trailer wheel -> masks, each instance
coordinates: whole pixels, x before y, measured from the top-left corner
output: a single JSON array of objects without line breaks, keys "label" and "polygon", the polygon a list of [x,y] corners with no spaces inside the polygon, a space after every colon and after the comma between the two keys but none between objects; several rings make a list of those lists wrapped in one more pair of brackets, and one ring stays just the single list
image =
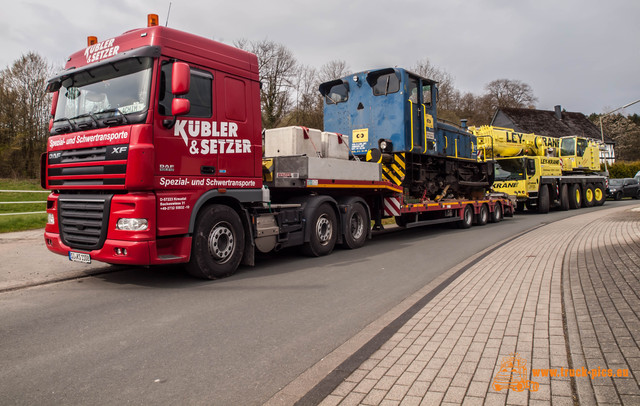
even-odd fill
[{"label": "trailer wheel", "polygon": [[544,214],[549,212],[550,203],[549,194],[549,189],[547,185],[542,185],[540,189],[540,190],[538,198],[538,212]]},{"label": "trailer wheel", "polygon": [[304,244],[302,248],[304,254],[314,257],[323,256],[331,253],[335,245],[337,238],[337,221],[335,212],[328,203],[324,203],[317,207],[317,208],[308,224],[311,228],[310,241]]},{"label": "trailer wheel", "polygon": [[486,225],[489,219],[489,210],[487,205],[483,204],[481,207],[479,212],[476,217],[476,224],[480,226]]},{"label": "trailer wheel", "polygon": [[494,210],[491,217],[491,222],[493,223],[497,223],[503,220],[503,211],[502,206],[500,203],[496,203],[495,207],[494,205]]},{"label": "trailer wheel", "polygon": [[368,224],[369,224],[367,212],[361,204],[355,203],[349,207],[349,212],[347,216],[347,223],[346,231],[344,235],[344,239],[343,246],[349,249],[354,249],[362,247],[366,241],[368,230]]},{"label": "trailer wheel", "polygon": [[584,194],[583,205],[585,207],[591,207],[593,206],[595,202],[593,186],[589,184],[584,190]]},{"label": "trailer wheel", "polygon": [[473,206],[471,205],[467,205],[464,210],[462,219],[458,222],[458,227],[462,229],[466,229],[471,227],[473,223],[474,215],[473,210]]},{"label": "trailer wheel", "polygon": [[234,273],[242,260],[244,243],[244,232],[239,215],[230,207],[222,205],[212,205],[205,208],[198,214],[192,244],[191,257],[186,270],[193,276],[205,279],[214,279],[224,277]]},{"label": "trailer wheel", "polygon": [[606,193],[604,188],[602,184],[596,184],[598,185],[594,185],[594,190],[595,204],[596,206],[600,206],[604,204],[606,200]]},{"label": "trailer wheel", "polygon": [[560,210],[565,211],[569,210],[570,206],[570,202],[569,189],[567,184],[563,184],[560,189]]},{"label": "trailer wheel", "polygon": [[572,184],[570,187],[569,199],[569,203],[570,209],[577,209],[581,207],[582,197],[582,195],[580,187],[578,184]]}]

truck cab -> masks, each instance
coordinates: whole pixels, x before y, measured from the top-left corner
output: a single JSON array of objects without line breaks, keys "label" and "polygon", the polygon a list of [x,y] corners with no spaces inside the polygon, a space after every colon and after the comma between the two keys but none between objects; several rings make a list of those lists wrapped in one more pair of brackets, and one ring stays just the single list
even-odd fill
[{"label": "truck cab", "polygon": [[64,70],[49,80],[47,90],[54,93],[47,154],[43,158],[43,187],[53,190],[48,203],[49,220],[46,227],[45,240],[50,250],[63,254],[74,251],[88,253],[106,262],[147,264],[181,262],[189,258],[190,235],[193,231],[196,210],[202,202],[212,197],[240,202],[261,200],[262,174],[261,122],[257,57],[247,52],[167,27],[152,26],[130,31],[118,37],[90,44],[70,57]]}]

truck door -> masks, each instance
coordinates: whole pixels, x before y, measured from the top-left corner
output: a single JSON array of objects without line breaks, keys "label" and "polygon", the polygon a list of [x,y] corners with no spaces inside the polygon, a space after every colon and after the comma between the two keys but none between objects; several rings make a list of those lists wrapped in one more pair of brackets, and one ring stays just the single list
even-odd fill
[{"label": "truck door", "polygon": [[158,98],[158,113],[155,124],[156,166],[155,171],[157,176],[196,176],[209,175],[218,165],[218,155],[211,153],[211,145],[210,140],[217,129],[212,128],[216,118],[213,106],[213,94],[215,86],[212,72],[202,69],[191,67],[190,90],[184,97],[190,101],[190,112],[184,116],[180,116],[171,128],[167,128],[166,123],[172,120],[171,104],[174,96],[171,92],[172,61],[164,60],[161,64],[160,70]]}]

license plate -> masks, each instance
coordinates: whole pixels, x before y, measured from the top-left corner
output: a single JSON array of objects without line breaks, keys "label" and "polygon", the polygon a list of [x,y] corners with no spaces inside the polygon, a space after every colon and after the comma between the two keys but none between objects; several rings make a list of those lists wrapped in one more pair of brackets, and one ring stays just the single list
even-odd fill
[{"label": "license plate", "polygon": [[71,261],[89,264],[91,263],[91,259],[89,254],[85,253],[74,252],[70,252],[68,253],[69,257],[70,262]]}]

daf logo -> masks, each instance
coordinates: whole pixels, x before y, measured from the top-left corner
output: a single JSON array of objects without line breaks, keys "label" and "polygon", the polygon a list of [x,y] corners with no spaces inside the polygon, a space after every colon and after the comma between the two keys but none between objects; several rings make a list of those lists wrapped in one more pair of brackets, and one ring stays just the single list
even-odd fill
[{"label": "daf logo", "polygon": [[127,146],[122,146],[120,147],[113,147],[113,149],[112,153],[115,154],[119,154],[127,151]]},{"label": "daf logo", "polygon": [[56,159],[60,157],[61,156],[61,152],[56,152],[54,153],[49,153],[49,159]]}]

